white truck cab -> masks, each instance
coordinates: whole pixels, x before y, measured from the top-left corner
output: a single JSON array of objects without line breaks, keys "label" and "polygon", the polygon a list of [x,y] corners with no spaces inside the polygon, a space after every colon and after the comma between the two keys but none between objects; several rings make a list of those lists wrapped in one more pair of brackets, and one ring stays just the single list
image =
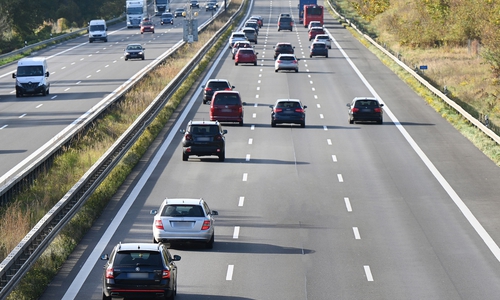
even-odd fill
[{"label": "white truck cab", "polygon": [[89,43],[92,43],[93,41],[100,40],[104,42],[108,42],[107,35],[107,26],[105,20],[100,19],[102,20],[91,20],[89,23],[89,30],[88,28],[89,36]]},{"label": "white truck cab", "polygon": [[45,96],[49,94],[50,83],[48,79],[49,75],[46,58],[44,57],[27,57],[29,58],[24,58],[18,61],[17,68],[17,72],[12,74],[12,77],[16,79],[16,97],[21,97],[25,94],[41,94]]}]

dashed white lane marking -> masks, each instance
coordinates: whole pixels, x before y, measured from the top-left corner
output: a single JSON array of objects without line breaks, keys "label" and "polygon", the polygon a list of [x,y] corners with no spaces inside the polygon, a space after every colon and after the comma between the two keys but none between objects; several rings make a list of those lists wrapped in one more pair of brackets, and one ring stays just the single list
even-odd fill
[{"label": "dashed white lane marking", "polygon": [[81,82],[82,81],[78,81],[77,83],[76,81],[76,85],[80,84]]},{"label": "dashed white lane marking", "polygon": [[239,199],[238,206],[240,206],[240,207],[244,205],[244,198],[242,195]]},{"label": "dashed white lane marking", "polygon": [[368,265],[365,265],[364,268],[367,280],[370,281],[374,281],[370,268]]},{"label": "dashed white lane marking", "polygon": [[232,280],[233,273],[234,269],[234,265],[228,265],[227,273],[226,276],[226,280],[228,281]]},{"label": "dashed white lane marking", "polygon": [[336,155],[332,155],[332,158],[333,162],[337,162],[337,158]]},{"label": "dashed white lane marking", "polygon": [[327,143],[328,145],[332,145],[332,143],[331,139],[327,139]]},{"label": "dashed white lane marking", "polygon": [[321,108],[321,105],[319,104],[315,105],[318,107],[316,108]]},{"label": "dashed white lane marking", "polygon": [[5,128],[9,126],[7,125],[2,125],[4,126],[0,127],[0,131],[1,130]]},{"label": "dashed white lane marking", "polygon": [[239,236],[240,226],[235,226],[234,229],[233,235],[233,239],[238,239]]},{"label": "dashed white lane marking", "polygon": [[22,117],[26,116],[26,114],[23,114],[17,118],[24,118]]},{"label": "dashed white lane marking", "polygon": [[350,212],[352,212],[352,207],[350,201],[348,197],[344,197],[344,199],[347,211]]},{"label": "dashed white lane marking", "polygon": [[255,102],[254,107],[258,107],[258,103],[256,103]]},{"label": "dashed white lane marking", "polygon": [[355,239],[357,239],[357,240],[361,239],[358,227],[353,227],[353,231]]},{"label": "dashed white lane marking", "polygon": [[255,129],[255,125],[251,125],[251,130],[254,130]]},{"label": "dashed white lane marking", "polygon": [[256,118],[256,113],[253,113],[252,116],[252,118]]},{"label": "dashed white lane marking", "polygon": [[242,181],[246,182],[248,177],[248,173],[244,173],[243,176]]},{"label": "dashed white lane marking", "polygon": [[321,120],[322,119],[324,118],[324,115],[322,114],[319,115]]},{"label": "dashed white lane marking", "polygon": [[255,98],[259,98],[259,97],[258,93],[255,97]]},{"label": "dashed white lane marking", "polygon": [[247,154],[245,159],[246,161],[250,161],[250,154]]},{"label": "dashed white lane marking", "polygon": [[67,88],[63,91],[67,91],[71,89],[70,88]]},{"label": "dashed white lane marking", "polygon": [[251,137],[248,141],[248,143],[250,146],[253,142],[253,140]]},{"label": "dashed white lane marking", "polygon": [[339,182],[343,182],[343,179],[342,174],[337,174],[338,180]]},{"label": "dashed white lane marking", "polygon": [[327,131],[328,129],[328,127],[324,125],[323,127],[324,131]]},{"label": "dashed white lane marking", "polygon": [[35,107],[38,108],[44,105],[42,104],[40,104]]}]

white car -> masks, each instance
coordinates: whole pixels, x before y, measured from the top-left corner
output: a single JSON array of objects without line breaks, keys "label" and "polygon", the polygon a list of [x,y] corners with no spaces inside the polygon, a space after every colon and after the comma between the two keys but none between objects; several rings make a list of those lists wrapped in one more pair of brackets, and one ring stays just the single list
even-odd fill
[{"label": "white car", "polygon": [[153,242],[158,243],[189,242],[200,242],[205,243],[206,248],[212,249],[214,241],[214,221],[213,216],[218,214],[218,212],[210,209],[205,201],[201,199],[176,198],[171,199],[166,198],[162,203],[158,210],[152,210],[151,214],[155,215],[152,226],[153,230]]},{"label": "white car", "polygon": [[243,32],[233,32],[230,37],[229,39],[229,43],[228,44],[229,48],[232,48],[235,42],[240,41],[248,41],[248,40],[245,33]]},{"label": "white car", "polygon": [[324,27],[322,26],[320,21],[311,21],[308,25],[308,31],[310,31],[312,27]]},{"label": "white car", "polygon": [[317,36],[316,34],[314,41],[313,39],[313,43],[316,42],[321,42],[325,43],[329,50],[330,48],[331,50],[331,44],[332,40],[330,38],[328,34],[318,34]]}]

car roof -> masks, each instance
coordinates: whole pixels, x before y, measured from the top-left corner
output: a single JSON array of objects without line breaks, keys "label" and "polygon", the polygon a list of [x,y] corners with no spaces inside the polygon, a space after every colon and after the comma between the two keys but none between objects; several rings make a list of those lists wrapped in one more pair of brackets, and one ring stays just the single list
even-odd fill
[{"label": "car roof", "polygon": [[256,30],[254,28],[250,27],[245,27],[241,30],[246,31],[244,30],[251,31],[255,32]]},{"label": "car roof", "polygon": [[[203,198],[166,198],[163,202],[169,205],[179,205],[183,204],[194,205],[199,205],[203,202]],[[217,121],[191,121],[191,125],[214,125],[219,124]]]},{"label": "car roof", "polygon": [[329,35],[327,34],[319,34],[314,37],[316,38],[329,38]]},{"label": "car roof", "polygon": [[287,57],[285,56],[294,57],[295,59],[295,55],[293,54],[286,53],[282,53],[277,57],[282,57],[280,56]]},{"label": "car roof", "polygon": [[378,101],[378,99],[373,97],[356,97],[352,100],[354,101],[363,100],[373,100]]},{"label": "car roof", "polygon": [[276,103],[285,102],[296,102],[300,103],[302,102],[298,99],[277,99]]},{"label": "car roof", "polygon": [[226,79],[210,79],[206,82],[215,82],[213,81],[220,82],[230,82]]},{"label": "car roof", "polygon": [[129,44],[128,43],[127,48],[130,46],[135,46],[133,47],[138,46],[142,47],[142,45],[140,44]]},{"label": "car roof", "polygon": [[291,43],[283,42],[279,42],[275,45],[278,46],[288,45],[292,46],[292,44]]},{"label": "car roof", "polygon": [[[190,125],[218,125],[221,124],[217,121],[207,121],[209,120],[195,121],[191,120],[190,123]],[[169,202],[170,204],[170,201],[183,200],[190,200],[188,199],[181,198],[177,199],[173,199],[175,198],[169,199],[168,198],[165,200],[169,200]],[[202,199],[190,199],[193,200],[197,200],[198,202]]]},{"label": "car roof", "polygon": [[118,251],[131,251],[136,250],[149,251],[153,251],[157,252],[159,249],[160,244],[150,243],[120,243],[118,246]]},{"label": "car roof", "polygon": [[324,30],[323,27],[315,26],[310,29],[312,30]]}]

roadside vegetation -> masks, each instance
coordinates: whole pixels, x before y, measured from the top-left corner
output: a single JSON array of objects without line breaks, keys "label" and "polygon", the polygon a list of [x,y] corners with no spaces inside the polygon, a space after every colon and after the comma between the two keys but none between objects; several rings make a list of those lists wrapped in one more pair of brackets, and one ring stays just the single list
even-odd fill
[{"label": "roadside vegetation", "polygon": [[[365,33],[376,39],[378,43],[397,56],[406,64],[418,70],[420,66],[427,65],[427,70],[419,73],[440,90],[447,91],[447,95],[484,124],[486,115],[491,129],[500,135],[500,18],[498,14],[500,3],[496,1],[442,0],[409,1],[401,0],[330,0],[337,10]],[[463,118],[441,100],[425,89],[415,80],[353,30],[350,31],[387,65],[392,69],[445,118],[457,128],[498,165],[500,165],[500,150],[497,144]]]},{"label": "roadside vegetation", "polygon": [[[127,94],[125,100],[106,116],[95,124],[95,126],[68,148],[55,161],[52,168],[44,175],[39,177],[31,189],[21,194],[7,207],[0,208],[0,261],[4,259],[8,254],[34,226],[65,194],[147,107],[209,39],[220,29],[242,4],[243,0],[232,0],[226,11],[205,30],[199,34],[199,41],[185,46],[161,66],[149,74],[134,90]],[[9,295],[8,299],[37,299],[42,293],[70,254],[101,213],[156,137],[161,131],[180,102],[209,65],[219,48],[225,46],[230,33],[236,25],[232,25],[205,56],[181,87],[175,92],[161,112],[119,164],[91,197],[80,211],[52,243],[14,291]]]}]

